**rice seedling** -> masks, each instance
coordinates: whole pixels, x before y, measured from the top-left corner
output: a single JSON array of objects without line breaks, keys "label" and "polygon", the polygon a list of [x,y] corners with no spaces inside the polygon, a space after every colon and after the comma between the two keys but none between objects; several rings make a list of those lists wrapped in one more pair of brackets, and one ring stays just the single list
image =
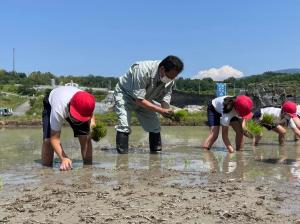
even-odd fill
[{"label": "rice seedling", "polygon": [[188,111],[186,110],[179,110],[171,114],[169,114],[163,115],[166,117],[172,120],[172,121],[179,122],[183,119],[188,116]]},{"label": "rice seedling", "polygon": [[275,117],[273,115],[269,114],[266,113],[265,115],[264,113],[261,121],[261,123],[266,124],[267,124],[271,125],[275,123]]},{"label": "rice seedling", "polygon": [[260,124],[269,130],[271,130],[276,127],[277,123],[276,125],[276,120],[274,116],[270,114],[264,114],[260,122]]},{"label": "rice seedling", "polygon": [[260,124],[253,120],[247,120],[246,123],[246,127],[245,125],[246,131],[246,132],[248,131],[251,136],[261,136],[263,131],[263,126],[260,125]]},{"label": "rice seedling", "polygon": [[184,169],[187,170],[191,163],[190,159],[186,158],[184,158]]},{"label": "rice seedling", "polygon": [[188,116],[188,111],[186,110],[178,110],[180,111],[176,111],[174,114],[175,120],[177,121],[178,120],[179,121],[183,119]]},{"label": "rice seedling", "polygon": [[96,142],[100,141],[100,139],[104,138],[106,136],[107,132],[107,128],[101,123],[97,123],[92,129],[91,136],[92,140]]}]

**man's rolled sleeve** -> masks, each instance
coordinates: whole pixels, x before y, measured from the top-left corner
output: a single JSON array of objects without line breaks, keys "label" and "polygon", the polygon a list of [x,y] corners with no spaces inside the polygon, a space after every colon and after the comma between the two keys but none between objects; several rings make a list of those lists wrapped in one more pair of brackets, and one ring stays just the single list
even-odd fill
[{"label": "man's rolled sleeve", "polygon": [[137,90],[133,90],[133,94],[136,100],[137,99],[144,99],[146,94],[146,90],[144,89],[139,89]]},{"label": "man's rolled sleeve", "polygon": [[163,98],[162,101],[165,102],[170,105],[171,97],[172,93],[172,89],[170,89]]}]

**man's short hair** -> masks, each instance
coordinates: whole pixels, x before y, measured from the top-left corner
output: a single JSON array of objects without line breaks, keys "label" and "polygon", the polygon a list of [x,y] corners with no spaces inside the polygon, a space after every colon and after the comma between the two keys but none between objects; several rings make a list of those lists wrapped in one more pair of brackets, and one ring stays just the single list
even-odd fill
[{"label": "man's short hair", "polygon": [[184,66],[184,65],[181,59],[175,56],[171,55],[168,56],[160,62],[159,67],[159,68],[163,66],[164,67],[166,72],[170,72],[168,71],[175,69],[179,73],[183,70]]}]

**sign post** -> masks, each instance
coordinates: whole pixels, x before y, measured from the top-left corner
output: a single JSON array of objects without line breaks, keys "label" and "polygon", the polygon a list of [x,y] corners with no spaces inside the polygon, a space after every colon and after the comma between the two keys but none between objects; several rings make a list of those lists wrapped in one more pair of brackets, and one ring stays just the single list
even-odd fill
[{"label": "sign post", "polygon": [[216,97],[224,96],[227,95],[227,87],[226,83],[216,83],[216,88],[215,86],[216,90]]}]

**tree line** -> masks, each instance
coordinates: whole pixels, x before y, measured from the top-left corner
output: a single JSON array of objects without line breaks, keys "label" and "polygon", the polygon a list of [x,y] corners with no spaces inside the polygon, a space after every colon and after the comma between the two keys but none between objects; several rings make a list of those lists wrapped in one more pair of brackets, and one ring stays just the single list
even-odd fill
[{"label": "tree line", "polygon": [[[57,84],[64,84],[72,81],[79,84],[80,86],[104,88],[113,89],[118,81],[118,77],[110,77],[89,75],[85,76],[56,76],[49,72],[45,72],[35,71],[27,75],[25,73],[15,72],[11,72],[3,70],[0,70],[0,85],[11,84],[19,84],[23,86],[22,88],[25,89],[37,85],[50,85],[53,78]],[[245,89],[251,84],[259,83],[260,84],[278,83],[296,86],[299,86],[300,82],[300,73],[284,73],[266,72],[262,74],[249,76],[237,79],[233,77],[231,77],[223,81],[223,83],[227,83],[228,88]],[[216,82],[210,78],[198,79],[193,79],[180,77],[176,79],[175,85],[175,89],[182,91],[195,93],[208,94],[214,92]]]}]

